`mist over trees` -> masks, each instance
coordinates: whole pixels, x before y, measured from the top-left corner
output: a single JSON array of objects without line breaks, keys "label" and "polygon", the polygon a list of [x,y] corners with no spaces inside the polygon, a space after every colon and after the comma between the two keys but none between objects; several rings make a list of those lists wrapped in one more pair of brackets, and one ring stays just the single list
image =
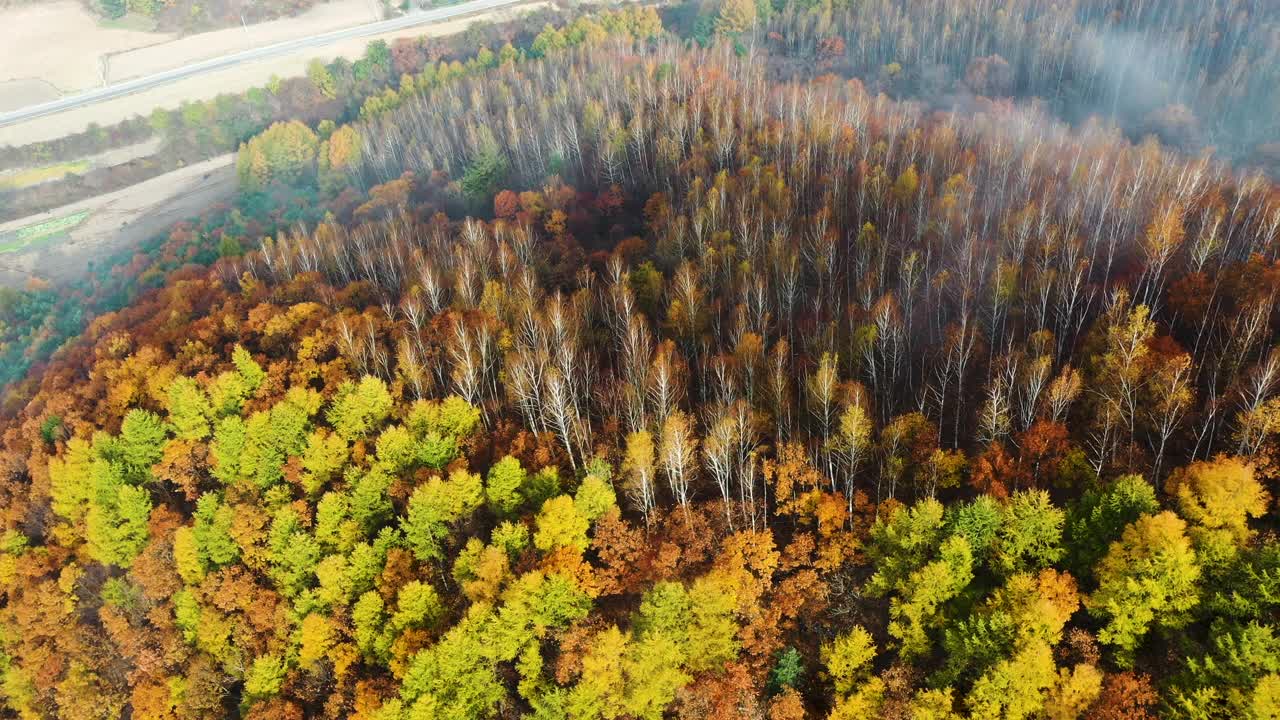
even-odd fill
[{"label": "mist over trees", "polygon": [[[427,64],[344,124],[277,123],[242,145],[238,204],[178,227],[127,270],[154,285],[93,322],[21,387],[0,448],[0,692],[17,717],[474,718],[1269,718],[1280,712],[1275,511],[1280,394],[1280,190],[1266,175],[1089,122],[1078,127],[1011,102],[978,102],[952,113],[876,91],[881,80],[828,73],[847,58],[890,51],[823,30],[815,49],[832,63],[804,73],[770,35],[814,10],[731,3],[701,10],[706,44],[671,37],[652,8],[630,7],[543,29],[524,53],[477,53],[468,65]],[[1032,54],[1008,8],[914,3],[881,7],[885,41],[912,72],[907,28],[890,23],[895,7],[951,13],[950,53],[971,91],[1018,94]],[[1195,8],[1175,3],[1141,16],[1146,24],[1189,22]],[[1008,46],[974,20],[988,11],[1008,18]]]},{"label": "mist over trees", "polygon": [[1200,2],[1193,0],[1131,4],[1109,0],[1020,0],[1013,2],[910,0],[876,0],[870,3],[818,2],[767,4],[758,25],[786,55],[820,63],[823,69],[857,77],[895,97],[910,97],[944,110],[972,107],[978,97],[1041,101],[1052,115],[1077,125],[1095,116],[1119,124],[1134,141],[1153,133],[1165,144],[1193,153],[1208,147],[1234,162],[1276,170],[1276,142],[1280,135],[1280,45],[1276,40],[1280,6],[1264,2]]}]

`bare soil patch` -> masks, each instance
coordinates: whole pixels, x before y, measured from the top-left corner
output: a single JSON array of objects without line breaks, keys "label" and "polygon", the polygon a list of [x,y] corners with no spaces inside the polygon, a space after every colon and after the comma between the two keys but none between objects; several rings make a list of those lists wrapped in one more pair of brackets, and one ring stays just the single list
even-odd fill
[{"label": "bare soil patch", "polygon": [[126,29],[105,27],[79,3],[72,0],[55,0],[51,2],[26,5],[0,10],[0,26],[4,41],[0,43],[0,81],[41,79],[63,93],[83,90],[100,84],[100,56],[166,41],[175,36]]},{"label": "bare soil patch", "polygon": [[34,78],[17,79],[0,82],[0,113],[53,100],[60,96],[58,90],[46,81]]},{"label": "bare soil patch", "polygon": [[236,189],[233,155],[226,155],[163,175],[112,193],[62,207],[38,215],[0,224],[0,238],[13,239],[20,230],[87,212],[87,216],[60,239],[0,255],[0,286],[21,287],[33,276],[56,283],[73,280],[83,275],[91,261],[100,261],[122,248],[129,247],[166,230],[176,222],[196,215],[217,203],[231,199]]}]

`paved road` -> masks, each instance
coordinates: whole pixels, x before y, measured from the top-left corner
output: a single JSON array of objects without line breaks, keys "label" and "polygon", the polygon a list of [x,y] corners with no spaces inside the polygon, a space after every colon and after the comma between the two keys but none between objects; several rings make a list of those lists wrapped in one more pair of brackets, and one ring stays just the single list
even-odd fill
[{"label": "paved road", "polygon": [[78,94],[0,114],[0,127],[35,119],[67,110],[149,89],[204,73],[227,68],[239,64],[290,53],[304,48],[319,47],[344,40],[373,36],[469,14],[518,4],[527,0],[474,0],[448,7],[413,13],[398,18],[325,33],[230,54]]}]

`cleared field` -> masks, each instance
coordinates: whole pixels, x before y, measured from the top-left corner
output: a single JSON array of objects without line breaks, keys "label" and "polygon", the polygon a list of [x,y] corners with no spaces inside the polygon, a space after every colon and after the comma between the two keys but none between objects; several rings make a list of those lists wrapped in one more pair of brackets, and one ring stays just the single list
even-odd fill
[{"label": "cleared field", "polygon": [[30,249],[44,241],[50,240],[65,234],[83,222],[91,214],[87,209],[72,214],[54,218],[20,228],[8,238],[0,237],[0,253],[13,253]]},{"label": "cleared field", "polygon": [[8,111],[57,99],[60,95],[59,90],[44,80],[33,78],[4,81],[0,82],[0,112]]},{"label": "cleared field", "polygon": [[165,43],[112,54],[107,61],[107,75],[110,82],[117,82],[244,50],[371,22],[381,19],[376,13],[377,4],[366,0],[333,0],[315,6],[297,17],[288,18],[194,35]]},{"label": "cleared field", "polygon": [[0,11],[0,36],[0,81],[41,79],[62,92],[82,90],[100,84],[100,56],[167,41],[175,36],[118,28],[105,27],[79,3],[72,0],[55,0],[51,2],[25,5]]},{"label": "cleared field", "polygon": [[69,205],[35,216],[0,224],[0,270],[0,286],[20,287],[32,277],[58,282],[81,277],[90,261],[98,261],[122,248],[130,247],[158,233],[164,232],[176,222],[195,215],[234,196],[236,185],[233,155],[227,155],[187,167],[112,193]]},{"label": "cleared field", "polygon": [[90,163],[84,159],[79,161],[71,162],[23,170],[12,173],[0,174],[0,189],[20,189],[59,179],[70,174],[81,174],[89,169]]}]

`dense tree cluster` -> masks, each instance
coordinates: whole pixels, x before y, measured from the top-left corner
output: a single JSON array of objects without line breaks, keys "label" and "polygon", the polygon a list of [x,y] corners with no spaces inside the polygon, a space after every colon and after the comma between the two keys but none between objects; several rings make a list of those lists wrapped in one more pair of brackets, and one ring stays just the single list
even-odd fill
[{"label": "dense tree cluster", "polygon": [[0,219],[14,219],[32,215],[146,180],[192,163],[232,152],[276,122],[302,121],[323,136],[327,127],[395,107],[404,97],[459,75],[482,71],[503,62],[520,61],[549,42],[560,49],[605,34],[627,33],[637,23],[662,30],[656,11],[633,9],[595,14],[593,6],[582,4],[571,9],[535,8],[503,23],[474,22],[466,31],[446,37],[401,37],[392,42],[372,41],[363,56],[353,61],[340,57],[329,62],[311,61],[304,76],[278,79],[240,93],[225,93],[209,100],[185,101],[175,108],[156,108],[145,117],[136,116],[107,127],[92,125],[82,133],[22,146],[0,146],[0,167],[39,167],[46,164],[73,161],[120,147],[156,139],[160,146],[147,157],[23,188],[0,187]]},{"label": "dense tree cluster", "polygon": [[[935,114],[831,77],[783,82],[743,39],[692,49],[659,37],[648,13],[629,11],[566,33],[546,30],[527,61],[477,61],[475,70],[422,84],[322,137],[303,124],[278,126],[245,145],[239,160],[247,196],[279,213],[304,197],[314,218],[204,267],[181,268],[119,311],[98,318],[38,376],[26,404],[5,424],[0,462],[0,691],[19,717],[474,718],[1270,718],[1280,713],[1279,554],[1272,518],[1280,434],[1280,358],[1274,290],[1280,281],[1280,190],[1264,178],[1092,127],[1080,133],[999,103],[974,116]],[[973,83],[1006,83],[995,61],[974,70]],[[188,228],[159,253],[203,242]]]},{"label": "dense tree cluster", "polygon": [[1076,124],[1097,115],[1117,122],[1135,139],[1154,133],[1165,143],[1193,153],[1210,146],[1238,163],[1280,171],[1277,114],[1280,110],[1280,4],[1249,1],[1201,2],[1197,0],[1133,3],[1110,0],[1017,0],[1013,2],[930,0],[795,0],[783,3],[756,3],[766,9],[758,28],[789,56],[819,61],[823,68],[857,77],[894,96],[915,98],[947,110],[971,105],[973,97],[1039,99],[1057,116]]},{"label": "dense tree cluster", "polygon": [[172,32],[193,33],[279,19],[300,14],[317,4],[317,0],[271,0],[267,2],[248,4],[223,0],[195,2],[191,0],[92,0],[86,7],[108,20],[115,20],[131,14],[135,22],[153,24],[156,30]]},{"label": "dense tree cluster", "polygon": [[[329,63],[313,62],[305,75],[203,102],[186,102],[177,110],[157,109],[147,119],[136,117],[109,128],[97,128],[53,142],[0,148],[0,165],[32,165],[72,159],[160,135],[161,148],[151,157],[18,190],[0,190],[0,219],[23,217],[148,179],[186,164],[234,151],[243,142],[258,152],[258,171],[271,175],[265,152],[280,160],[289,154],[276,144],[286,135],[306,146],[318,139],[328,140],[310,160],[294,164],[284,175],[316,180],[328,191],[346,185],[346,168],[360,152],[350,128],[334,124],[387,111],[416,94],[498,65],[524,61],[535,44],[561,49],[619,34],[646,39],[661,31],[661,22],[654,10],[636,8],[569,20],[576,12],[539,10],[502,25],[474,24],[464,33],[444,38],[402,38],[390,45],[376,40],[355,64],[340,58]],[[90,267],[89,277],[58,293],[37,282],[22,290],[5,290],[0,299],[0,385],[12,388],[99,313],[118,309],[139,291],[161,283],[165,272],[191,262],[208,265],[221,256],[241,254],[243,243],[299,223],[314,224],[325,216],[316,199],[292,186],[287,192],[251,192],[260,186],[249,182],[231,208],[212,208],[200,220],[182,223],[169,234]],[[290,134],[271,129],[276,123],[292,129]]]}]

